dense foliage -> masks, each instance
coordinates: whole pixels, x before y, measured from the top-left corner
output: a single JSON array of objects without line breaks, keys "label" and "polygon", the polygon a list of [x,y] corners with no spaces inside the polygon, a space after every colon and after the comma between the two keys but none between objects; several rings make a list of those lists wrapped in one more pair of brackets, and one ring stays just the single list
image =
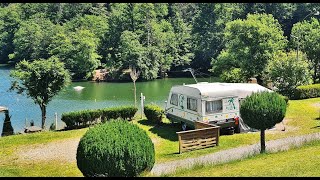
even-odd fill
[{"label": "dense foliage", "polygon": [[310,64],[307,59],[304,53],[300,52],[300,58],[297,59],[296,52],[291,51],[287,53],[281,52],[276,53],[274,60],[269,63],[267,76],[272,80],[273,84],[276,88],[276,91],[291,98],[294,96],[294,92],[297,86],[308,84],[312,82],[311,74],[309,70]]},{"label": "dense foliage", "polygon": [[320,84],[313,84],[311,85],[306,85],[298,86],[295,91],[295,96],[292,98],[297,99],[302,99],[311,98],[320,97]]},{"label": "dense foliage", "polygon": [[[243,20],[239,19],[227,23],[225,30],[226,48],[223,49],[221,55],[218,56],[216,61],[223,61],[226,59],[230,62],[233,58],[237,62],[233,64],[227,69],[236,68],[240,68],[245,79],[252,77],[257,78],[258,82],[261,81],[262,74],[266,67],[269,61],[271,61],[275,52],[285,48],[287,41],[283,35],[283,32],[278,21],[274,19],[272,15],[262,14],[248,14],[247,18]],[[218,68],[223,68],[221,67],[215,67]]]},{"label": "dense foliage", "polygon": [[160,123],[162,122],[162,118],[164,114],[164,110],[160,107],[154,104],[148,104],[144,106],[144,113],[147,119],[154,122],[155,123],[161,124]]},{"label": "dense foliage", "polygon": [[11,90],[17,90],[17,94],[26,93],[27,96],[32,98],[35,104],[38,104],[41,110],[42,116],[42,129],[45,129],[46,113],[47,105],[53,98],[56,95],[70,82],[70,77],[69,73],[65,68],[64,63],[54,56],[48,59],[35,60],[31,62],[24,60],[16,64],[15,70],[12,70],[10,76],[14,78],[12,82]]},{"label": "dense foliage", "polygon": [[313,18],[312,17],[310,22],[306,21],[301,22],[294,24],[292,30],[292,35],[296,38],[292,38],[292,42],[295,46],[299,46],[300,49],[307,54],[308,59],[311,63],[313,65],[309,67],[313,70],[313,79],[314,83],[319,82],[320,82],[320,42],[319,44],[320,38],[320,26],[319,19]]},{"label": "dense foliage", "polygon": [[91,110],[85,110],[63,113],[61,119],[66,125],[66,129],[70,129],[77,128],[86,127],[95,124],[99,122],[104,122],[111,119],[115,119],[119,118],[127,120],[132,120],[138,109],[134,107],[130,106],[124,106],[122,107],[117,107],[101,109]]},{"label": "dense foliage", "polygon": [[151,170],[155,162],[155,153],[154,146],[150,138],[144,130],[140,129],[137,125],[121,120],[113,120],[109,122],[90,128],[81,139],[78,146],[76,159],[78,167],[85,177],[131,177],[138,176],[143,171],[147,171]]},{"label": "dense foliage", "polygon": [[[0,3],[0,63],[19,62],[23,60],[32,61],[36,59],[47,59],[52,56],[56,56],[63,61],[74,79],[90,78],[94,69],[105,68],[108,72],[108,80],[130,79],[126,73],[130,66],[135,66],[141,74],[140,80],[149,80],[164,76],[167,71],[178,72],[190,66],[199,71],[206,72],[212,68],[214,75],[225,77],[227,81],[238,82],[252,76],[263,80],[263,73],[268,63],[273,60],[273,52],[279,49],[286,51],[299,47],[307,56],[312,65],[314,83],[319,81],[319,19],[313,18],[315,10],[320,10],[320,3],[71,3]],[[241,77],[234,78],[241,70]],[[230,70],[232,74],[230,78],[227,74]],[[286,41],[290,41],[288,47]]]},{"label": "dense foliage", "polygon": [[252,128],[261,130],[261,152],[265,152],[265,143],[264,130],[272,128],[276,124],[281,122],[285,116],[287,104],[284,98],[278,94],[274,92],[261,92],[257,93],[254,93],[246,98],[242,103],[240,109],[240,113],[243,120],[245,124]]}]

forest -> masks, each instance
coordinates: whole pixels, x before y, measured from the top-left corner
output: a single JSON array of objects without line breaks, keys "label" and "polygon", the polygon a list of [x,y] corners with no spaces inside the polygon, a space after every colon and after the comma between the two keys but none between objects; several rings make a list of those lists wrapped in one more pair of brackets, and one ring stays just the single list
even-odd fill
[{"label": "forest", "polygon": [[107,69],[109,80],[118,80],[125,79],[125,71],[132,66],[140,72],[140,80],[150,80],[163,77],[169,72],[178,72],[190,67],[197,71],[216,76],[227,82],[244,82],[251,77],[256,77],[259,83],[265,82],[270,79],[282,84],[286,76],[293,77],[287,81],[292,81],[296,85],[315,83],[319,82],[320,72],[320,29],[318,11],[320,7],[320,3],[0,3],[0,64],[15,64],[23,60],[31,61],[57,58],[64,63],[66,68],[71,74],[72,79],[90,79],[95,69]]}]

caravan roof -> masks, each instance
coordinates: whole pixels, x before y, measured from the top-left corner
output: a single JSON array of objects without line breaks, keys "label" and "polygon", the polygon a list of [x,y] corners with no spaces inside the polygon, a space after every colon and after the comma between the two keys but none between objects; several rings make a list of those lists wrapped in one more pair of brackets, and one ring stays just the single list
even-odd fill
[{"label": "caravan roof", "polygon": [[[183,90],[185,94],[186,91],[192,91],[192,94],[196,94],[193,92],[197,91],[196,95],[206,96],[209,98],[225,97],[236,96],[240,98],[244,98],[254,92],[267,91],[272,92],[272,90],[266,88],[258,84],[250,83],[200,83],[196,84],[191,84],[180,86],[176,86],[176,88],[173,88],[173,91],[178,90],[178,92],[182,90]],[[186,93],[189,94],[190,96],[190,93]]]}]

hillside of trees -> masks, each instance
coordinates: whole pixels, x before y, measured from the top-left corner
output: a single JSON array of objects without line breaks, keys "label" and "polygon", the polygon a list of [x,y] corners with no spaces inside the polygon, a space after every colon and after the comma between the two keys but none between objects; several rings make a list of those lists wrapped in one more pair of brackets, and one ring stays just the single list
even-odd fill
[{"label": "hillside of trees", "polygon": [[[24,60],[31,61],[56,57],[65,63],[65,67],[69,70],[73,79],[87,79],[91,77],[94,70],[100,68],[106,68],[111,79],[122,80],[123,76],[123,71],[133,66],[141,72],[139,80],[150,80],[160,77],[171,71],[180,71],[189,67],[201,72],[221,77],[226,82],[242,82],[251,77],[256,77],[260,82],[267,79],[278,80],[280,75],[273,68],[277,64],[272,62],[296,58],[304,60],[305,64],[301,68],[308,69],[311,78],[304,79],[301,84],[315,83],[320,81],[320,33],[319,16],[313,15],[316,10],[320,10],[320,3],[71,3],[0,3],[0,63],[16,63]],[[297,50],[298,56],[294,56]]]}]

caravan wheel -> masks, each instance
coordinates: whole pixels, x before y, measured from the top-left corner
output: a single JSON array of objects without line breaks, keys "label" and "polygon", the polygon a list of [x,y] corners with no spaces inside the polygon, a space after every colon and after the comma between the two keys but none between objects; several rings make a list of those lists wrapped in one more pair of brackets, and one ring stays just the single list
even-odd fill
[{"label": "caravan wheel", "polygon": [[186,131],[187,130],[187,126],[185,122],[181,122],[181,127],[182,131]]}]

